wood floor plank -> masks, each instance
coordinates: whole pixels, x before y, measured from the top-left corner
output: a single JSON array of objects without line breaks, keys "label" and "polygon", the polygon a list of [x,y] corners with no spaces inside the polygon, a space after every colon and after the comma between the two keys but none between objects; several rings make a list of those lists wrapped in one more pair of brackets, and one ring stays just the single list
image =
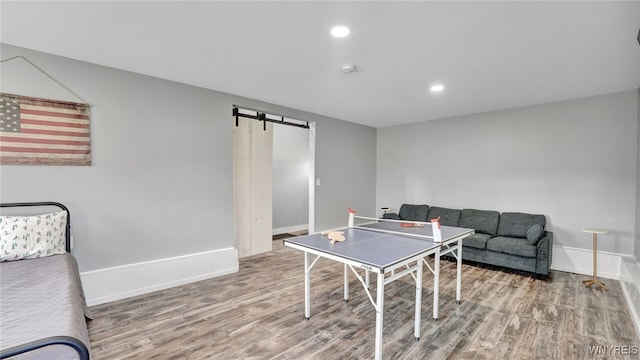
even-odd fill
[{"label": "wood floor plank", "polygon": [[[312,272],[311,320],[304,319],[304,282],[302,253],[282,246],[281,241],[274,241],[272,253],[242,259],[237,273],[92,307],[95,317],[88,325],[93,359],[373,359],[375,324],[375,310],[355,276],[350,276],[350,301],[343,302],[342,265],[323,259],[317,262]],[[443,260],[441,274],[439,321],[432,320],[433,278],[425,271],[420,341],[415,341],[413,334],[415,284],[410,276],[385,286],[385,299],[383,356],[390,359],[573,359],[606,358],[602,355],[591,355],[589,346],[640,346],[639,340],[617,281],[607,280],[608,292],[585,288],[581,281],[588,277],[553,271],[550,280],[544,281],[514,273],[463,264],[462,304],[455,302],[455,263]],[[608,359],[640,359],[640,355],[612,354]]]}]

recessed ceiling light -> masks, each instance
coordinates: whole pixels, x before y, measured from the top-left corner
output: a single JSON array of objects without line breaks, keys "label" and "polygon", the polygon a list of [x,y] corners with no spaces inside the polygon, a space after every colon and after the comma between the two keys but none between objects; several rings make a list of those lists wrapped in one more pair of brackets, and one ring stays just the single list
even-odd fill
[{"label": "recessed ceiling light", "polygon": [[336,26],[331,29],[331,35],[334,37],[338,38],[342,38],[348,36],[350,32],[350,30],[348,27],[344,26]]},{"label": "recessed ceiling light", "polygon": [[430,87],[430,91],[433,92],[441,92],[444,88],[445,87],[441,84],[435,84]]}]

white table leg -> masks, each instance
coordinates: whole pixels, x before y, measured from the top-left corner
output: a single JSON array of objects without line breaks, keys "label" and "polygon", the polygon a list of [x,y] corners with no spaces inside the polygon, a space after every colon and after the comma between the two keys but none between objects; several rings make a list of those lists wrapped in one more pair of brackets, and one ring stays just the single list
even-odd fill
[{"label": "white table leg", "polygon": [[434,320],[438,320],[438,316],[439,294],[439,284],[440,262],[440,251],[441,250],[437,249],[434,255],[434,267],[433,271],[434,275],[434,287],[433,310],[433,316]]},{"label": "white table leg", "polygon": [[348,272],[348,268],[347,264],[344,264],[344,301],[347,302],[348,302],[349,298],[349,285]]},{"label": "white table leg", "polygon": [[419,259],[417,262],[416,279],[416,288],[415,311],[415,327],[414,332],[415,340],[420,340],[421,311],[422,289],[423,265],[423,259]]},{"label": "white table leg", "polygon": [[458,304],[462,303],[461,302],[461,287],[462,265],[462,239],[458,239],[457,258],[457,265],[456,286],[456,299]]},{"label": "white table leg", "polygon": [[307,320],[310,319],[310,278],[309,257],[309,253],[305,251],[304,255],[305,277],[305,317]]},{"label": "white table leg", "polygon": [[384,274],[377,273],[377,293],[376,316],[376,323],[375,346],[375,360],[382,360],[382,350],[383,344],[382,340],[383,330],[383,324],[384,302]]},{"label": "white table leg", "polygon": [[370,271],[365,269],[365,278],[366,288],[369,289],[370,287]]}]

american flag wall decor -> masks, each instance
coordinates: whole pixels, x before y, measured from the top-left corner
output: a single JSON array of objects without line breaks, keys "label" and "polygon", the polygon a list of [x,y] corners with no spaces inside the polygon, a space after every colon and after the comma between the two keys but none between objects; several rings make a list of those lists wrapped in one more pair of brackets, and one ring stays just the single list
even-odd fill
[{"label": "american flag wall decor", "polygon": [[1,93],[0,98],[0,165],[91,165],[91,148],[89,118],[89,104],[84,104],[20,96]]}]

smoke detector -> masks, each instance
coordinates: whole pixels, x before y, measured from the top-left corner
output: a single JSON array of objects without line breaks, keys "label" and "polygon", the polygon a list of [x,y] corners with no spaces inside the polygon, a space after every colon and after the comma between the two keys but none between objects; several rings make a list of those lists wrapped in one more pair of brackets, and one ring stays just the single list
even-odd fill
[{"label": "smoke detector", "polygon": [[345,64],[341,66],[341,71],[344,73],[351,73],[355,71],[356,71],[356,66],[352,64]]}]

